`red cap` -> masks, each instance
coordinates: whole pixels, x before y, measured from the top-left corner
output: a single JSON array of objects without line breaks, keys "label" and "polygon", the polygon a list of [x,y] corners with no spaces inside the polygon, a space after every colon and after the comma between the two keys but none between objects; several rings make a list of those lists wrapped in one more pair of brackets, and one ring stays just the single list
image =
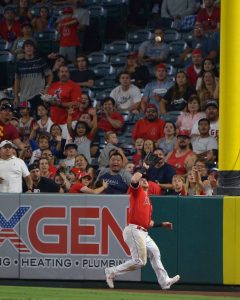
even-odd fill
[{"label": "red cap", "polygon": [[152,108],[156,110],[157,111],[158,111],[157,106],[154,104],[148,104],[146,107],[145,111],[150,108]]},{"label": "red cap", "polygon": [[73,8],[71,7],[65,7],[62,12],[64,14],[73,14]]},{"label": "red cap", "polygon": [[138,58],[138,52],[131,52],[133,53],[129,53],[127,56],[127,58],[131,58],[129,57],[134,58]]},{"label": "red cap", "polygon": [[163,69],[167,70],[167,68],[165,64],[161,63],[155,66],[156,69]]},{"label": "red cap", "polygon": [[185,136],[189,138],[190,138],[190,134],[189,130],[179,130],[178,135],[177,133],[177,137],[180,136]]},{"label": "red cap", "polygon": [[202,50],[198,48],[197,48],[192,51],[192,55],[193,55],[197,54],[202,55]]},{"label": "red cap", "polygon": [[91,175],[87,173],[81,173],[78,178],[80,180],[83,178],[88,178],[90,181],[92,179]]}]

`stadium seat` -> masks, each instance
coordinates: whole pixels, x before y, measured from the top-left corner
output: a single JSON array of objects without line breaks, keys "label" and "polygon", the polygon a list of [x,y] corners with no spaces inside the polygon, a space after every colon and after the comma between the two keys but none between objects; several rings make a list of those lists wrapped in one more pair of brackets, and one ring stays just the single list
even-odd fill
[{"label": "stadium seat", "polygon": [[186,40],[177,40],[179,41],[174,41],[169,44],[170,51],[170,55],[176,56],[174,55],[179,55],[188,47],[186,42],[184,41]]},{"label": "stadium seat", "polygon": [[101,102],[104,98],[109,96],[111,92],[112,88],[108,88],[110,89],[106,89],[101,91],[97,91],[95,94],[95,99],[99,102]]},{"label": "stadium seat", "polygon": [[115,67],[121,67],[126,65],[127,61],[127,53],[120,53],[120,54],[113,56],[110,57],[110,64]]},{"label": "stadium seat", "polygon": [[187,42],[189,42],[193,40],[193,36],[194,36],[192,31],[190,32],[188,32],[182,33],[182,39]]},{"label": "stadium seat", "polygon": [[161,115],[160,118],[164,119],[166,121],[170,121],[174,123],[176,123],[178,117],[181,113],[181,111],[171,111],[167,112],[165,115]]},{"label": "stadium seat", "polygon": [[105,44],[104,49],[104,53],[108,55],[114,55],[119,54],[125,52],[129,52],[131,51],[131,47],[129,43],[127,41],[121,40],[117,40],[119,41],[115,41],[109,44]]},{"label": "stadium seat", "polygon": [[0,38],[0,51],[5,50],[10,50],[11,48],[11,43],[8,42]]},{"label": "stadium seat", "polygon": [[39,51],[42,55],[46,55],[52,52],[58,52],[59,45],[58,38],[58,34],[57,30],[53,29],[49,29],[42,32],[38,32],[34,34],[34,36],[37,42]]},{"label": "stadium seat", "polygon": [[140,43],[151,39],[152,35],[151,31],[147,30],[136,30],[136,31],[128,33],[127,40],[130,44]]},{"label": "stadium seat", "polygon": [[105,78],[104,76],[104,78],[97,80],[94,82],[94,86],[93,89],[96,90],[100,90],[113,89],[116,85],[116,81],[110,78]]},{"label": "stadium seat", "polygon": [[95,67],[91,69],[94,71],[96,77],[98,78],[102,78],[108,76],[114,75],[116,74],[116,70],[112,65],[108,64],[99,64],[95,66],[93,66]]},{"label": "stadium seat", "polygon": [[105,53],[101,52],[93,52],[89,54],[88,57],[89,62],[90,66],[93,66],[99,64],[108,63],[108,57]]},{"label": "stadium seat", "polygon": [[167,44],[168,43],[182,39],[181,38],[181,32],[180,34],[177,30],[173,29],[168,29],[164,31],[164,40]]},{"label": "stadium seat", "polygon": [[101,5],[102,4],[102,0],[84,0],[83,3],[84,4],[80,4],[84,7],[88,7],[87,8],[91,6],[97,5]]}]

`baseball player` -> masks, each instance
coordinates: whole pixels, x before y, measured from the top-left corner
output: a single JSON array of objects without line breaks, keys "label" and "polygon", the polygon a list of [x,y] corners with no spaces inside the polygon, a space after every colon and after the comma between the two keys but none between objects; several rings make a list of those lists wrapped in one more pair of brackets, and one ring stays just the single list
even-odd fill
[{"label": "baseball player", "polygon": [[172,230],[173,226],[171,222],[163,222],[161,223],[155,222],[151,219],[152,211],[152,205],[148,193],[149,185],[146,179],[143,175],[146,170],[149,166],[145,162],[140,171],[135,172],[131,179],[131,184],[129,189],[130,199],[130,206],[128,214],[128,223],[123,232],[123,237],[130,250],[132,258],[124,263],[117,266],[111,267],[105,269],[106,281],[109,287],[110,288],[114,288],[114,280],[117,275],[126,274],[124,273],[138,269],[146,265],[148,255],[152,266],[156,274],[159,283],[162,289],[170,289],[170,287],[180,279],[179,275],[170,278],[161,261],[160,252],[156,244],[148,234],[148,229],[152,227],[163,227]]}]

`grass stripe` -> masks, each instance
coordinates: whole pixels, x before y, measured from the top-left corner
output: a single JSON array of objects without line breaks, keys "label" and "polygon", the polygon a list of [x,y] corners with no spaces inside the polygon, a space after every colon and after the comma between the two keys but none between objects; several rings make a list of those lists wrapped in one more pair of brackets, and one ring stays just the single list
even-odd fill
[{"label": "grass stripe", "polygon": [[157,293],[133,293],[124,291],[100,290],[81,289],[59,288],[30,287],[8,286],[0,286],[0,299],[3,300],[59,300],[63,299],[68,300],[114,300],[159,300],[163,299],[170,300],[234,300],[237,298],[231,297],[218,297],[187,295],[167,294],[167,292],[163,294]]}]

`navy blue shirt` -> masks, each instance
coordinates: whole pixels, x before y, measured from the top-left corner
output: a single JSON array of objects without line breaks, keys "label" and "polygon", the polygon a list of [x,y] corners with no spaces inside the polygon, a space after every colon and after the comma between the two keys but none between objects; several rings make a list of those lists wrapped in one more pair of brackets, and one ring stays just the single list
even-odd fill
[{"label": "navy blue shirt", "polygon": [[157,181],[162,184],[172,183],[172,178],[176,173],[175,169],[170,165],[167,163],[165,163],[162,167],[158,168],[154,167],[153,168],[149,168],[147,174],[147,179],[154,182]]},{"label": "navy blue shirt", "polygon": [[124,194],[127,192],[128,188],[128,187],[127,183],[123,180],[121,175],[117,174],[118,175],[112,175],[108,173],[106,173],[104,174],[98,178],[98,181],[104,180],[108,182],[109,185],[107,189],[105,189],[104,193],[107,194]]}]

